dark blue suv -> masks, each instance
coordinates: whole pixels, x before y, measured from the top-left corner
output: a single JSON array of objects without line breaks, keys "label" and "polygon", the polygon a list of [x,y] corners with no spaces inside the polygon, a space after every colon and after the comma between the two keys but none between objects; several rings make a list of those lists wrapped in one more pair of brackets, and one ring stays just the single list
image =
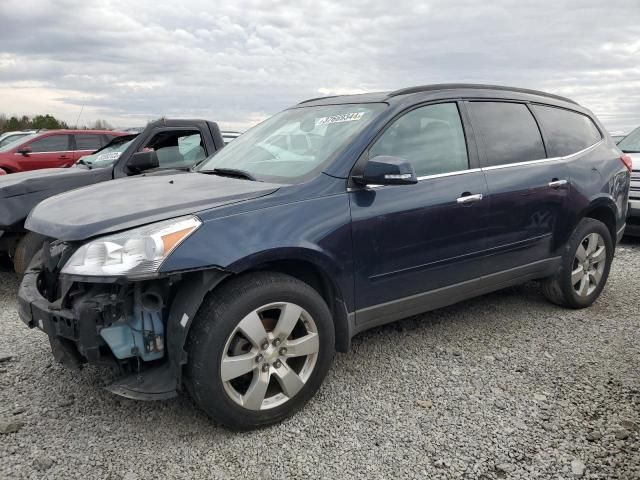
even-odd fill
[{"label": "dark blue suv", "polygon": [[137,399],[169,398],[184,389],[218,422],[234,428],[251,428],[280,420],[305,403],[321,385],[335,351],[347,351],[352,336],[366,329],[529,280],[541,280],[543,293],[553,302],[571,308],[585,308],[595,301],[606,283],[616,244],[625,227],[631,166],[591,112],[568,99],[524,89],[457,84],[417,87],[386,93],[321,98],[305,101],[264,121],[190,171],[164,171],[78,189],[43,201],[32,212],[25,227],[48,238],[24,276],[19,293],[21,319],[47,332],[55,358],[66,364],[91,363],[113,367],[123,375],[108,389],[118,394]]}]

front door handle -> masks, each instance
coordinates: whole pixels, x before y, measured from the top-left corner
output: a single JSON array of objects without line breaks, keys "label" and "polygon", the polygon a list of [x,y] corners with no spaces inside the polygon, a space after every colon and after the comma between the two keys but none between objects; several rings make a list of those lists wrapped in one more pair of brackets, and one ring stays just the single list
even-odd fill
[{"label": "front door handle", "polygon": [[474,203],[483,199],[483,194],[470,194],[464,195],[458,198],[457,198],[456,202],[459,204],[464,204],[462,205]]},{"label": "front door handle", "polygon": [[556,189],[567,184],[568,183],[567,180],[561,179],[563,180],[553,179],[552,181],[548,183],[548,186],[552,188]]},{"label": "front door handle", "polygon": [[66,155],[61,155],[57,158],[61,159],[65,159],[70,158]]}]

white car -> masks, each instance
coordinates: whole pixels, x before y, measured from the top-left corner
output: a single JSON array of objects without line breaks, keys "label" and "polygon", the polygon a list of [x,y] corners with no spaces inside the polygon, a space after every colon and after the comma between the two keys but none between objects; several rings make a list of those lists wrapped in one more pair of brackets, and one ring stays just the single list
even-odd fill
[{"label": "white car", "polygon": [[630,235],[640,236],[640,127],[639,126],[621,140],[617,144],[621,151],[631,157],[632,163],[631,183],[629,194],[629,208],[626,228],[624,232]]},{"label": "white car", "polygon": [[0,148],[19,139],[28,135],[37,132],[34,130],[30,130],[26,131],[18,131],[6,132],[0,136]]}]

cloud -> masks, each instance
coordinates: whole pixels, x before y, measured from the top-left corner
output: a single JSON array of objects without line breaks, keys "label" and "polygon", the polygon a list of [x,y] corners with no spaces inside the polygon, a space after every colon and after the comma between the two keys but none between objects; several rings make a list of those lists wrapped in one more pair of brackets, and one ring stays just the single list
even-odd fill
[{"label": "cloud", "polygon": [[524,2],[513,0],[495,0],[484,5],[470,0],[417,2],[413,1],[319,1],[237,0],[223,3],[200,0],[177,2],[161,1],[3,0],[0,5],[3,26],[0,36],[0,90],[3,94],[2,110],[8,113],[41,113],[44,107],[72,122],[83,104],[83,117],[104,118],[123,126],[136,125],[161,115],[211,118],[227,128],[244,128],[300,100],[321,95],[386,90],[427,83],[452,82],[494,83],[534,88],[567,95],[595,111],[609,129],[628,130],[640,123],[640,9],[630,1],[569,0],[553,2]]}]

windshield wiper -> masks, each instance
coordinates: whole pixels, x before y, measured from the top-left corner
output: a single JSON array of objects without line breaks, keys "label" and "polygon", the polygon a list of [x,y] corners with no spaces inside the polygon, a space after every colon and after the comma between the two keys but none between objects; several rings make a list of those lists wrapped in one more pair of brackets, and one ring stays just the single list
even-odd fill
[{"label": "windshield wiper", "polygon": [[633,150],[621,149],[623,153],[640,153],[640,150]]},{"label": "windshield wiper", "polygon": [[227,168],[215,168],[211,170],[200,170],[199,173],[209,173],[222,176],[228,176],[241,178],[246,179],[253,181],[260,181],[250,173],[244,170],[239,169]]}]

